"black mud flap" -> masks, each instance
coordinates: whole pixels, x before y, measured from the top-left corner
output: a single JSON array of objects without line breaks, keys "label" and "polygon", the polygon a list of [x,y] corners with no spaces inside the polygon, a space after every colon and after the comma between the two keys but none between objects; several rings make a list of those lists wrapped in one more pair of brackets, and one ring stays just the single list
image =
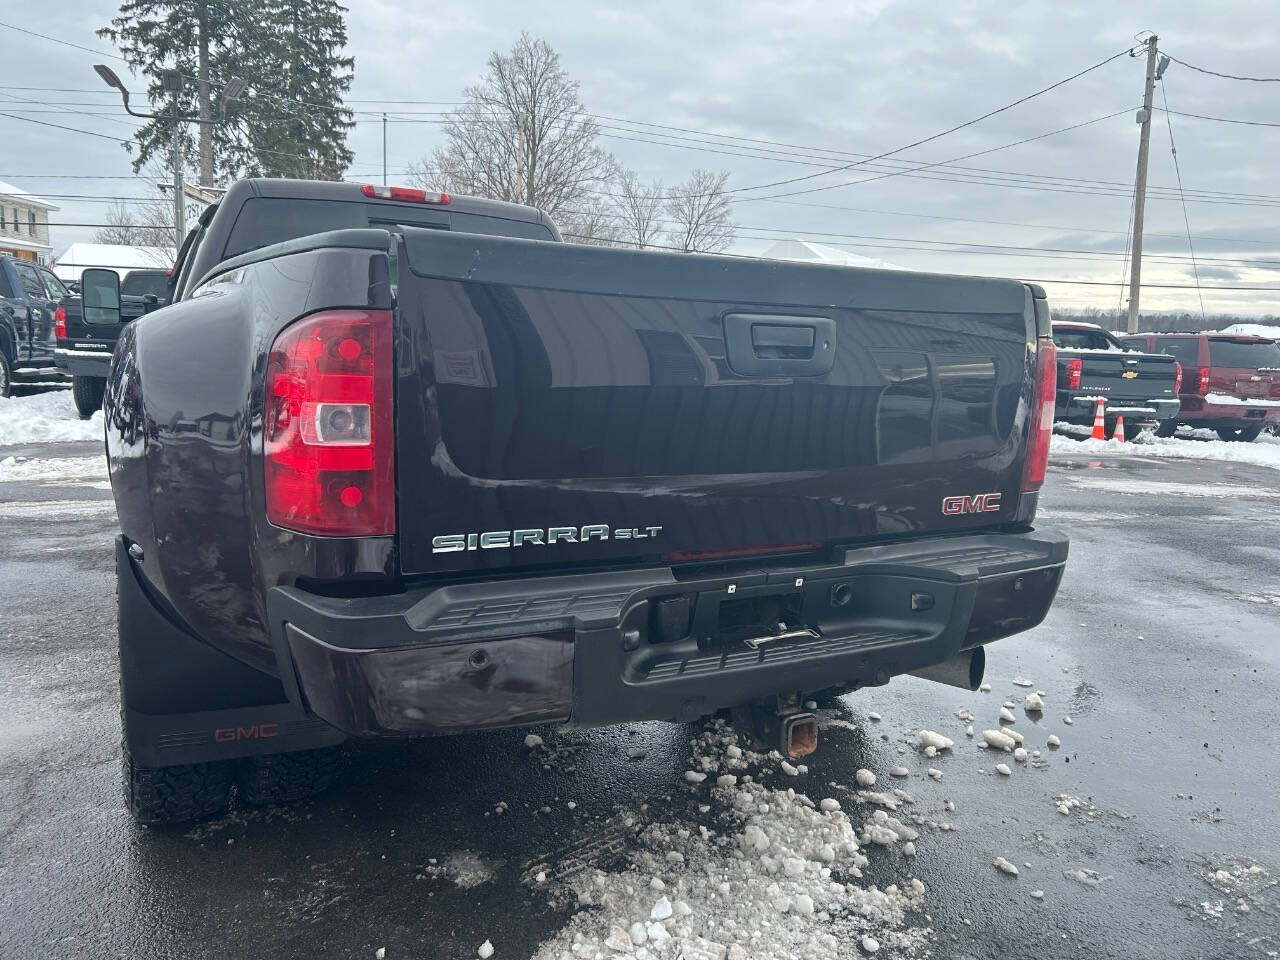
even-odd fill
[{"label": "black mud flap", "polygon": [[162,611],[147,591],[121,537],[116,544],[123,736],[134,763],[144,767],[163,767],[307,750],[342,743],[344,735],[287,698],[280,680],[252,668],[198,640]]}]

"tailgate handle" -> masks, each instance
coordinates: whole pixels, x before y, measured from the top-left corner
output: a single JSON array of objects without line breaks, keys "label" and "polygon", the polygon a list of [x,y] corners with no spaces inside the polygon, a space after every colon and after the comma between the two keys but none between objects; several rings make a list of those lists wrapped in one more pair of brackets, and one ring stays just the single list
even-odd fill
[{"label": "tailgate handle", "polygon": [[831,318],[751,314],[727,314],[724,318],[726,357],[730,368],[739,375],[750,377],[813,377],[825,375],[834,365],[836,327]]}]

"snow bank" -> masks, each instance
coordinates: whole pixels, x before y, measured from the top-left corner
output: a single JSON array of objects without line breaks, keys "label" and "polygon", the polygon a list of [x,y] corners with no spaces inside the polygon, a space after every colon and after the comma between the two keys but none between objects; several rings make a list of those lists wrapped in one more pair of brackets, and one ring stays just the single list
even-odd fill
[{"label": "snow bank", "polygon": [[1139,440],[1123,444],[1113,441],[1102,441],[1090,439],[1077,440],[1055,434],[1051,440],[1051,458],[1070,456],[1125,456],[1182,459],[1239,463],[1280,469],[1280,444],[1270,437],[1260,437],[1256,443],[1225,442],[1218,440],[1185,440],[1178,438],[1159,438],[1148,432]]},{"label": "snow bank", "polygon": [[107,465],[104,457],[54,458],[31,458],[11,456],[0,458],[0,482],[21,481],[38,481],[36,482],[95,480],[105,479],[107,475]]},{"label": "snow bank", "polygon": [[[849,956],[851,945],[873,942],[897,956],[923,953],[932,931],[908,924],[908,915],[923,908],[924,884],[917,879],[880,888],[862,878],[867,863],[853,822],[837,804],[818,804],[793,789],[772,790],[745,773],[749,763],[773,762],[748,750],[742,758],[731,758],[726,749],[736,738],[731,728],[716,722],[695,743],[695,765],[710,772],[733,769],[738,775],[736,784],[710,787],[712,781],[687,787],[708,796],[712,805],[703,824],[639,823],[629,814],[621,821],[634,832],[627,863],[613,872],[589,868],[569,878],[562,893],[575,898],[579,910],[566,927],[536,952],[535,960],[574,960],[604,956],[730,960]],[[883,815],[865,824],[909,840],[918,832]],[[650,889],[653,877],[662,880],[662,895]],[[674,850],[683,856],[678,861],[666,856]]]},{"label": "snow bank", "polygon": [[0,398],[0,445],[50,442],[101,441],[104,435],[104,423],[102,411],[98,411],[87,421],[79,420],[70,391],[58,390],[21,397]]}]

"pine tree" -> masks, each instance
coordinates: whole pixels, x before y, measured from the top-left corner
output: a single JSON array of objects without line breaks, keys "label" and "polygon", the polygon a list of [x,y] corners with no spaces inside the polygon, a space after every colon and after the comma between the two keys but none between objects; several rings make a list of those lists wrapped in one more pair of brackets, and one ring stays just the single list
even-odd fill
[{"label": "pine tree", "polygon": [[248,132],[244,167],[262,175],[314,179],[340,179],[354,157],[345,140],[354,123],[351,110],[342,105],[353,79],[354,59],[341,53],[346,45],[345,7],[335,0],[267,0],[259,5],[261,21],[267,25],[259,42],[263,60],[257,68],[267,81],[257,93],[265,102]]},{"label": "pine tree", "polygon": [[[183,114],[214,118],[214,123],[184,124],[184,157],[188,166],[199,162],[200,181],[224,182],[242,176],[285,176],[338,179],[353,158],[345,139],[353,124],[351,112],[341,101],[352,81],[354,60],[341,54],[346,42],[345,9],[337,0],[123,0],[117,17],[98,34],[114,42],[131,68],[147,77],[150,112],[168,114],[173,98],[162,90],[160,76],[163,69],[178,69],[185,78],[178,105]],[[135,172],[154,158],[167,167],[173,127],[164,118],[145,122],[136,135]],[[249,85],[243,97],[228,104],[224,120],[218,121],[216,108],[224,83],[237,75]]]}]

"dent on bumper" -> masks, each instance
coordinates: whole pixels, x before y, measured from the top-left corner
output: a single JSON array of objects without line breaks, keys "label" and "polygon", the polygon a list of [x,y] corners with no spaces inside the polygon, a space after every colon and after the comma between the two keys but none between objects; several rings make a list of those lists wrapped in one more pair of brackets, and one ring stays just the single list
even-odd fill
[{"label": "dent on bumper", "polygon": [[[334,600],[283,586],[270,592],[268,605],[283,676],[297,678],[292,694],[323,720],[352,735],[407,735],[569,720],[583,726],[656,719],[686,720],[777,693],[885,683],[891,677],[942,661],[958,651],[1033,627],[1048,613],[1068,554],[1066,536],[1040,531],[1019,534],[988,534],[847,549],[840,561],[748,570],[696,580],[677,580],[669,568],[453,585],[389,597]],[[724,631],[726,603],[791,603],[790,627],[810,626],[814,635],[752,648]],[[674,630],[657,614],[660,601],[687,597],[687,617]]]}]

